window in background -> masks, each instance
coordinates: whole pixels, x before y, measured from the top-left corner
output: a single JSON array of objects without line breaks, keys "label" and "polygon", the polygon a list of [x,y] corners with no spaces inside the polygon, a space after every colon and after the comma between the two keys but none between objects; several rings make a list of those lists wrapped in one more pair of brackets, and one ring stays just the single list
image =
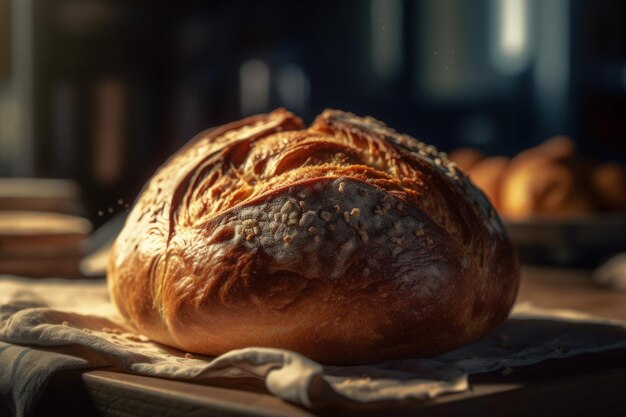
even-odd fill
[{"label": "window in background", "polygon": [[491,58],[496,68],[504,74],[511,75],[518,75],[527,68],[531,58],[532,46],[530,21],[531,5],[530,0],[491,0],[490,12],[492,31],[490,46]]},{"label": "window in background", "polygon": [[[502,7],[506,5],[526,4],[524,0],[488,0],[472,3],[460,0],[423,0],[415,10],[414,27],[416,70],[414,76],[416,97],[420,100],[425,100],[433,105],[469,105],[482,106],[487,103],[508,98],[516,94],[516,78],[512,77],[520,75],[524,67],[514,61],[519,60],[519,55],[526,55],[525,17],[517,18],[517,29],[500,30],[501,22],[494,24],[494,19],[501,19],[504,14],[508,20],[516,20],[509,15],[515,12],[525,13],[525,7]],[[501,67],[517,67],[517,73],[502,71]],[[494,8],[498,10],[504,10],[503,14],[489,13]],[[494,54],[498,55],[498,63],[494,62]]]},{"label": "window in background", "polygon": [[537,19],[537,29],[539,37],[533,71],[535,87],[535,94],[538,112],[538,126],[540,135],[546,137],[557,134],[569,133],[568,113],[569,107],[568,102],[569,98],[571,62],[570,57],[570,40],[571,34],[569,26],[569,0],[552,0],[540,2]]},{"label": "window in background", "polygon": [[[560,0],[348,0],[339,2],[281,1],[269,9],[263,2],[228,1],[167,3],[96,0],[0,0],[0,6],[11,13],[0,13],[0,174],[74,178],[80,181],[93,214],[120,198],[131,199],[158,165],[199,130],[285,105],[308,122],[323,108],[334,107],[374,117],[446,150],[465,145],[475,146],[487,153],[511,155],[544,139],[553,132],[569,133],[592,151],[604,143],[623,149],[625,95],[622,79],[625,57],[625,2],[618,0],[587,2]],[[102,81],[116,78],[123,86],[97,87]],[[115,158],[109,167],[102,161]]]},{"label": "window in background", "polygon": [[126,157],[125,153],[127,138],[128,93],[126,85],[121,80],[114,78],[100,80],[96,85],[94,95],[93,157],[92,155],[94,175],[99,182],[107,185],[116,183],[120,178],[123,171]]},{"label": "window in background", "polygon": [[[422,113],[427,115],[421,123],[436,141],[440,141],[445,150],[463,146],[477,147],[488,153],[508,154],[519,150],[519,146],[529,139],[528,126],[523,109],[530,92],[522,87],[529,71],[524,71],[514,74],[504,72],[494,63],[491,45],[501,45],[509,55],[501,55],[502,60],[507,59],[525,43],[523,29],[519,28],[511,32],[494,30],[493,19],[500,17],[489,10],[500,3],[495,0],[468,2],[457,0],[425,0],[418,3],[413,14],[413,30],[415,57],[413,75],[414,95]],[[508,14],[524,8],[506,8]]]},{"label": "window in background", "polygon": [[402,53],[403,47],[403,5],[401,0],[371,0],[370,5],[371,35],[371,59],[374,72],[381,81],[390,81],[397,77],[403,65],[403,57]]},{"label": "window in background", "polygon": [[470,31],[469,23],[464,12],[464,6],[462,0],[424,0],[416,10],[415,22],[417,54],[416,95],[419,99],[425,95],[434,100],[452,100],[457,101],[468,94],[474,80],[468,68],[468,62],[481,58],[472,48],[471,39],[473,35]]},{"label": "window in background", "polygon": [[7,82],[10,76],[11,70],[11,61],[10,57],[11,51],[10,45],[11,39],[10,33],[11,29],[10,15],[11,9],[10,0],[0,0],[0,85],[1,85]]},{"label": "window in background", "polygon": [[253,59],[244,62],[241,66],[239,71],[240,87],[240,112],[242,116],[246,116],[257,113],[265,112],[269,108],[270,96],[270,71],[269,67],[263,60]]},{"label": "window in background", "polygon": [[79,123],[78,116],[78,93],[74,84],[67,80],[57,82],[52,88],[51,97],[52,128],[49,139],[53,142],[53,147],[49,156],[51,160],[51,164],[56,176],[67,178],[75,174],[74,169],[74,163],[76,156],[76,143],[78,142],[77,127]]},{"label": "window in background", "polygon": [[296,114],[304,114],[308,113],[310,96],[310,84],[309,79],[301,66],[289,63],[280,68],[277,74],[277,89],[281,105],[292,111]]},{"label": "window in background", "polygon": [[30,176],[34,174],[32,107],[33,77],[33,59],[32,36],[33,21],[32,0],[0,0],[0,175],[9,175]]}]

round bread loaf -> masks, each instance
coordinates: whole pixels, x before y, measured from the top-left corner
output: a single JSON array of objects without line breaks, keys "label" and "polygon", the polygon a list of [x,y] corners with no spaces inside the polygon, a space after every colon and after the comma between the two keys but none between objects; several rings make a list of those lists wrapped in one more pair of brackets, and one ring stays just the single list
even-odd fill
[{"label": "round bread loaf", "polygon": [[216,355],[238,348],[258,346],[292,349],[323,363],[348,364],[407,357],[431,356],[476,340],[505,320],[515,299],[520,271],[512,246],[498,217],[486,198],[437,149],[389,129],[380,121],[326,109],[308,129],[290,112],[280,109],[269,114],[255,116],[201,133],[160,168],[140,195],[112,249],[108,272],[111,295],[122,315],[142,333],[159,342],[192,352]]}]

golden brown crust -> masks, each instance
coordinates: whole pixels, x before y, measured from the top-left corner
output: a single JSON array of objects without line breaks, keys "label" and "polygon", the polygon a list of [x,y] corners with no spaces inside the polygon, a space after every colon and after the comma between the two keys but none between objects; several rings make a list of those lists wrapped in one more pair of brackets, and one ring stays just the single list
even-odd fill
[{"label": "golden brown crust", "polygon": [[399,134],[375,120],[332,110],[324,111],[307,130],[298,118],[282,109],[211,130],[193,140],[158,171],[139,198],[113,248],[108,274],[112,297],[122,314],[141,331],[155,340],[186,350],[212,355],[247,346],[268,346],[295,350],[324,363],[360,363],[395,358],[437,354],[479,338],[506,318],[517,290],[519,272],[516,257],[495,211],[480,192],[435,148]]}]

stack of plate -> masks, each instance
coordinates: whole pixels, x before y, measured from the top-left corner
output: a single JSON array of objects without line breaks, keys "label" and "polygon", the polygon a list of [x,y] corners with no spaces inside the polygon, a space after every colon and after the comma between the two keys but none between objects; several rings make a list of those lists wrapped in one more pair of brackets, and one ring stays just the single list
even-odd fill
[{"label": "stack of plate", "polygon": [[17,211],[0,211],[0,273],[34,277],[80,277],[79,264],[84,252],[83,244],[91,229],[90,221],[79,217],[54,213]]},{"label": "stack of plate", "polygon": [[44,211],[64,213],[76,213],[80,212],[80,190],[78,184],[74,181],[62,179],[18,178],[0,178],[0,210],[15,210]]},{"label": "stack of plate", "polygon": [[9,274],[33,277],[63,277],[74,278],[80,276],[79,263],[84,254],[84,243],[92,228],[91,224],[88,220],[69,213],[76,213],[80,208],[78,187],[74,182],[63,180],[33,179],[0,179],[0,274]]}]

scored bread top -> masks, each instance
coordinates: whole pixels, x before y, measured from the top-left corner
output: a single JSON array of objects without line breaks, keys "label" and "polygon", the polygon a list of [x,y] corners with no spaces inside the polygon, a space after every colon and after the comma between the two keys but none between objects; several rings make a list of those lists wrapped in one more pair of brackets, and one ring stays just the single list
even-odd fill
[{"label": "scored bread top", "polygon": [[[288,347],[330,362],[351,362],[406,355],[407,351],[429,354],[472,340],[506,317],[517,290],[518,265],[499,218],[482,193],[437,149],[386,127],[382,122],[334,110],[326,110],[306,129],[300,119],[281,108],[269,114],[255,116],[201,133],[162,167],[143,190],[114,246],[109,268],[111,294],[123,315],[144,333],[161,342],[202,353],[217,354],[233,348],[254,345]],[[354,356],[350,351],[352,339],[376,350]],[[368,305],[379,302],[387,303],[386,311],[373,311]]]}]

